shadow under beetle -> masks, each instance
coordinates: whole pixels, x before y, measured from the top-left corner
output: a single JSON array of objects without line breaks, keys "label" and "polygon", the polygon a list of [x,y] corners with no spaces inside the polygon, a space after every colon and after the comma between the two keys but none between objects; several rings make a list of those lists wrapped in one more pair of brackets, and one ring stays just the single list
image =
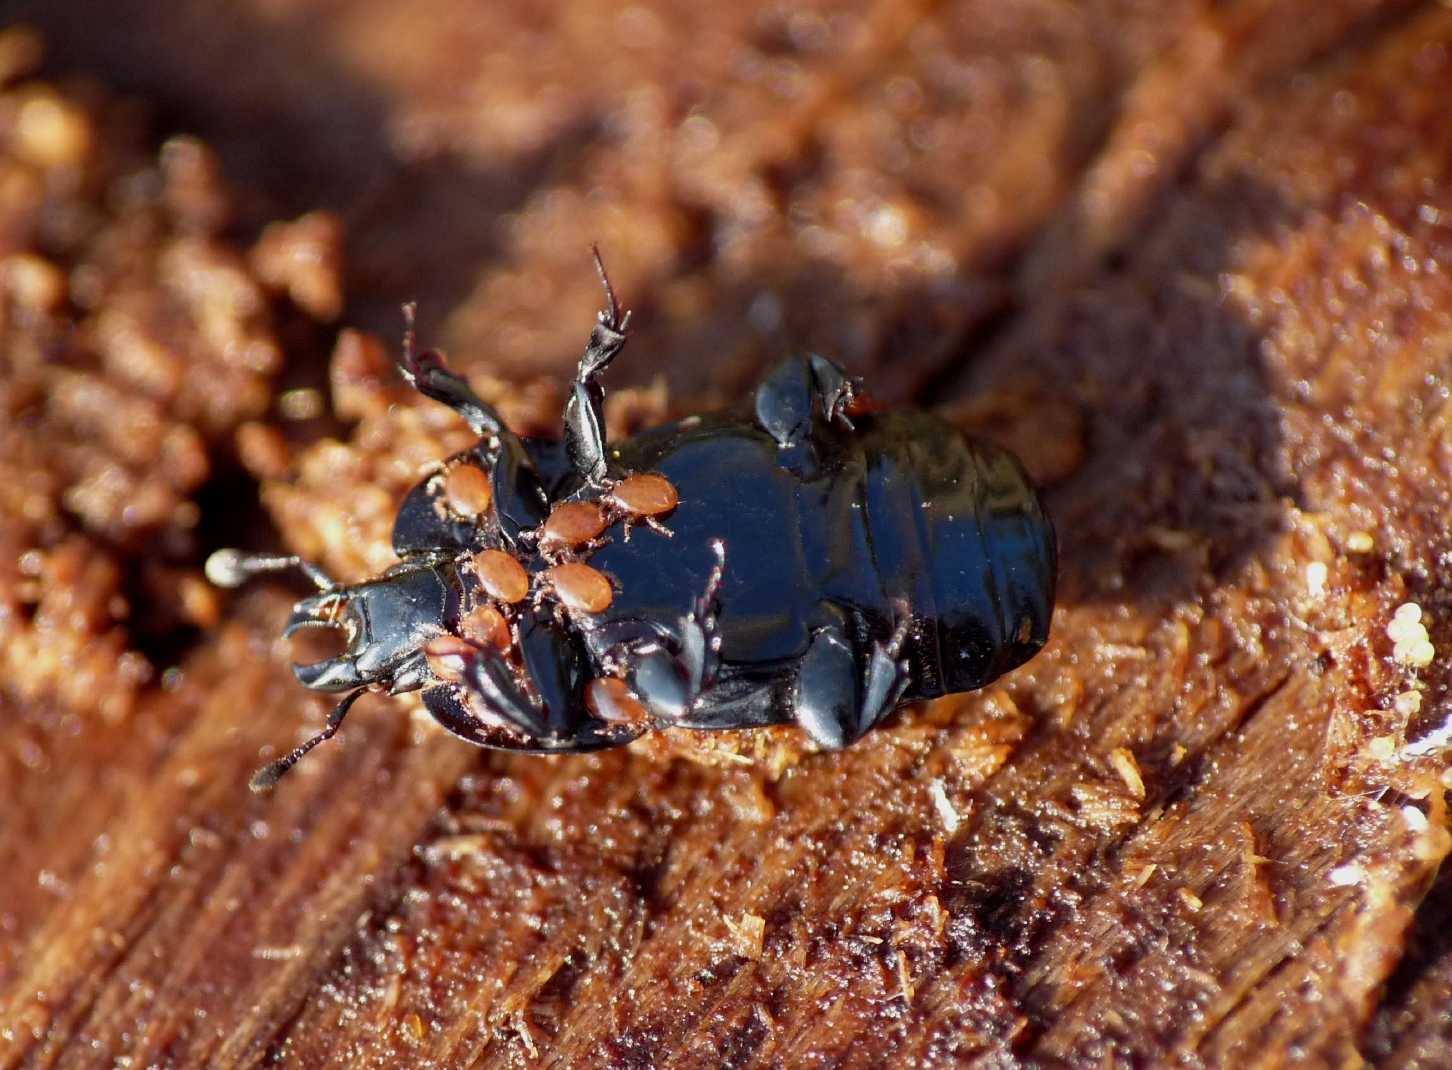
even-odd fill
[{"label": "shadow under beetle", "polygon": [[1051,522],[1017,460],[921,410],[865,411],[856,381],[822,356],[794,356],[776,366],[741,408],[686,418],[618,442],[605,440],[600,376],[621,350],[629,327],[596,255],[606,297],[565,408],[562,441],[522,439],[434,352],[416,353],[410,307],[400,368],[420,392],[453,408],[481,438],[473,447],[445,461],[404,498],[392,541],[400,561],[375,580],[343,586],[299,558],[218,551],[207,562],[212,582],[233,587],[255,572],[300,568],[320,590],[297,603],[284,635],[315,627],[341,629],[346,652],[293,670],[305,687],[346,694],[318,735],[253,777],[254,790],[269,787],[313,746],[332,736],[364,691],[421,692],[425,707],[445,729],[479,746],[546,753],[580,752],[624,744],[653,728],[736,729],[795,722],[826,748],[848,746],[903,702],[979,688],[1033,656],[1046,641],[1054,599],[1056,544]]}]

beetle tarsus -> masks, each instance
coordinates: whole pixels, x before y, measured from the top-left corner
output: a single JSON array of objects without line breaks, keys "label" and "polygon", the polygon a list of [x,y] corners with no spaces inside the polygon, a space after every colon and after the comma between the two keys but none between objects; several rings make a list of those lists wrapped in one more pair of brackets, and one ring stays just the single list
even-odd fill
[{"label": "beetle tarsus", "polygon": [[681,620],[681,661],[688,673],[692,692],[692,705],[714,682],[720,666],[720,640],[718,628],[720,609],[719,593],[724,577],[726,554],[724,541],[718,538],[711,540],[710,547],[716,560],[709,574],[702,595],[695,601],[688,616]]},{"label": "beetle tarsus", "polygon": [[599,313],[599,322],[615,333],[626,334],[631,316],[630,310],[626,310],[622,313],[597,244],[592,244],[591,249],[595,266],[606,297],[606,308]]}]

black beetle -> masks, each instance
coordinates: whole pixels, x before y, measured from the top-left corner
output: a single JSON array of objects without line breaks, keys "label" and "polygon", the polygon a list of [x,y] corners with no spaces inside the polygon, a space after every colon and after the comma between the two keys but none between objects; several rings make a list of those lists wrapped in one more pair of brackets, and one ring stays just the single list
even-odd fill
[{"label": "black beetle", "polygon": [[1054,598],[1056,546],[1052,525],[1019,463],[1005,451],[970,440],[941,419],[922,411],[865,411],[857,382],[822,356],[795,356],[775,367],[741,409],[693,416],[615,443],[605,441],[599,377],[625,344],[630,313],[622,314],[596,254],[607,302],[590,336],[564,415],[563,441],[521,439],[433,352],[415,352],[411,308],[400,370],[420,392],[456,410],[481,438],[411,490],[400,507],[392,538],[400,562],[375,580],[340,586],[307,561],[222,550],[207,561],[212,582],[231,587],[255,572],[300,567],[320,589],[297,604],[284,634],[311,627],[339,628],[348,640],[344,654],[294,669],[305,687],[347,693],[319,735],[254,777],[253,788],[267,788],[313,746],[334,734],[354,701],[366,690],[421,691],[426,709],[447,730],[480,746],[547,753],[579,752],[627,743],[652,728],[736,729],[795,722],[827,748],[849,745],[902,702],[976,689],[1030,658],[1046,642]]}]

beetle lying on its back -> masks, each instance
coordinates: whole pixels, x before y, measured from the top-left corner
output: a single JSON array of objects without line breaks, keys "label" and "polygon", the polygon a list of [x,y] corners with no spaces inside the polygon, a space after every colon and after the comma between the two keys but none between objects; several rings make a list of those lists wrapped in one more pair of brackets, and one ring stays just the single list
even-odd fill
[{"label": "beetle lying on its back", "polygon": [[305,687],[346,694],[318,735],[253,778],[254,789],[267,788],[311,748],[334,734],[354,701],[367,690],[421,691],[424,705],[443,727],[476,745],[552,754],[623,745],[653,727],[731,729],[795,722],[828,748],[849,745],[902,702],[978,688],[1031,657],[1047,639],[1055,581],[1055,536],[1049,520],[1016,459],[921,411],[863,412],[855,382],[826,358],[800,355],[777,365],[742,409],[687,418],[617,443],[604,440],[600,375],[624,346],[628,326],[601,267],[608,305],[591,334],[565,411],[563,441],[522,440],[433,352],[415,353],[411,311],[400,369],[416,389],[456,410],[481,437],[474,447],[449,459],[410,492],[400,507],[392,539],[400,562],[375,580],[343,586],[300,559],[217,551],[206,564],[212,582],[232,587],[258,571],[300,567],[320,589],[297,604],[284,635],[314,627],[342,629],[348,646],[341,655],[294,669]]}]

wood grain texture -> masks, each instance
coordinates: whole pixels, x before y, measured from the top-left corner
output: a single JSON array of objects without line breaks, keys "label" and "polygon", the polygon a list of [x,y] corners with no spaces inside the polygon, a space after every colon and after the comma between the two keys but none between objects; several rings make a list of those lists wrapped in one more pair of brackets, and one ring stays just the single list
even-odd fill
[{"label": "wood grain texture", "polygon": [[[1016,448],[1047,486],[1062,545],[1062,596],[1047,651],[989,690],[907,711],[845,754],[812,754],[793,734],[652,740],[622,752],[554,760],[481,754],[443,738],[404,704],[365,699],[342,733],[263,799],[244,788],[253,766],[315,725],[327,706],[293,684],[277,634],[288,592],[264,584],[190,630],[90,612],[68,637],[115,634],[164,670],[119,717],[64,691],[0,697],[0,1066],[739,1067],[1448,1065],[1448,768],[1449,355],[1452,334],[1452,13],[1436,3],[919,4],[527,7],[483,21],[464,4],[194,5],[178,17],[124,2],[134,33],[96,36],[76,4],[19,5],[51,38],[53,71],[77,68],[150,102],[158,125],[195,121],[238,193],[235,224],[213,238],[241,256],[265,219],[328,208],[346,225],[343,322],[391,333],[396,302],[415,295],[455,359],[525,427],[549,422],[596,299],[583,250],[598,238],[640,326],[618,368],[621,383],[665,374],[671,394],[622,393],[617,426],[737,391],[789,344],[841,354],[889,398],[917,398]],[[206,439],[213,475],[194,495],[202,520],[165,562],[183,572],[222,539],[275,537],[353,578],[386,564],[390,508],[425,463],[465,441],[463,429],[376,373],[384,350],[360,335],[339,344],[277,295],[268,325],[289,358],[276,390],[332,384],[340,420],[289,420],[274,407],[234,458],[230,422]],[[151,548],[62,507],[50,528],[6,519],[6,554],[84,539],[133,596]],[[1418,604],[1436,657],[1416,666],[1386,630],[1402,604]],[[47,580],[61,602],[91,580],[60,570]]]}]

